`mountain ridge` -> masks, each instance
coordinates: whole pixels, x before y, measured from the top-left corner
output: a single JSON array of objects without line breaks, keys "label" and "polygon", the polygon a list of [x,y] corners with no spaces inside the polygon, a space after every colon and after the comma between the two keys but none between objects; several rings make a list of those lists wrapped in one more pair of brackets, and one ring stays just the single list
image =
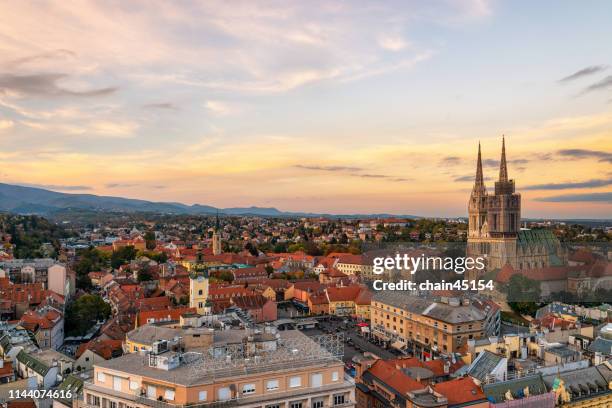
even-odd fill
[{"label": "mountain ridge", "polygon": [[219,213],[227,215],[254,215],[274,217],[294,217],[299,216],[314,217],[318,216],[342,218],[362,217],[360,218],[383,217],[422,218],[414,215],[402,215],[382,213],[376,214],[334,214],[303,212],[292,212],[282,211],[272,207],[259,207],[255,206],[220,208],[199,203],[190,205],[176,202],[161,202],[121,197],[97,195],[88,193],[66,193],[49,190],[43,188],[0,183],[0,211],[4,211],[22,214],[28,214],[47,215],[61,210],[76,209],[106,212],[150,212],[168,214],[208,215]]}]

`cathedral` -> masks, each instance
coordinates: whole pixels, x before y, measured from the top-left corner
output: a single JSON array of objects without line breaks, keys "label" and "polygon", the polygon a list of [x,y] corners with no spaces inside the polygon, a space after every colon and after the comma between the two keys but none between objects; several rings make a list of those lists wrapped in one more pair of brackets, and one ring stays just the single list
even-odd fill
[{"label": "cathedral", "polygon": [[560,266],[564,264],[564,255],[560,243],[550,230],[532,230],[520,228],[521,214],[521,195],[515,191],[515,181],[508,176],[505,146],[505,139],[502,139],[502,147],[499,174],[498,180],[494,184],[494,190],[493,194],[488,193],[484,183],[480,143],[478,149],[477,165],[475,181],[468,204],[468,232],[467,255],[471,257],[486,256],[487,271],[498,270],[507,264],[518,270],[522,270]]}]

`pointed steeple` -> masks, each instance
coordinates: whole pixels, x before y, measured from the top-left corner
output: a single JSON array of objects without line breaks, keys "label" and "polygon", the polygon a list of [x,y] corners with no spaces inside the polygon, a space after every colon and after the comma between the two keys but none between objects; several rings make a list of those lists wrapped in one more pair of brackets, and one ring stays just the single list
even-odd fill
[{"label": "pointed steeple", "polygon": [[508,175],[506,158],[505,147],[505,136],[503,136],[502,139],[502,149],[500,165],[499,181],[502,182],[507,182],[508,180]]},{"label": "pointed steeple", "polygon": [[219,212],[217,208],[216,214],[215,231],[218,231],[219,229],[219,224],[220,226],[219,219]]},{"label": "pointed steeple", "polygon": [[475,182],[475,187],[479,187],[483,185],[484,184],[482,167],[481,150],[481,146],[479,141],[478,148],[477,166]]}]

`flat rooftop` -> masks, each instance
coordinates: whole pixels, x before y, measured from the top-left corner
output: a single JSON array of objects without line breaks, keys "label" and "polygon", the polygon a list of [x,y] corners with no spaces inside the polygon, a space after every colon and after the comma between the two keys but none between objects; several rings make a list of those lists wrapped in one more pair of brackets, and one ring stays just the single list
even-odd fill
[{"label": "flat rooftop", "polygon": [[290,330],[277,333],[253,333],[249,336],[242,330],[229,330],[218,333],[225,338],[215,338],[214,344],[205,352],[189,352],[180,354],[173,352],[167,352],[157,355],[161,358],[178,358],[180,362],[176,368],[167,370],[149,365],[149,355],[133,353],[98,363],[96,367],[114,370],[125,373],[188,386],[211,383],[220,379],[272,371],[289,371],[311,366],[320,366],[332,363],[341,363],[343,344],[342,336],[328,335],[309,337],[296,330]]}]

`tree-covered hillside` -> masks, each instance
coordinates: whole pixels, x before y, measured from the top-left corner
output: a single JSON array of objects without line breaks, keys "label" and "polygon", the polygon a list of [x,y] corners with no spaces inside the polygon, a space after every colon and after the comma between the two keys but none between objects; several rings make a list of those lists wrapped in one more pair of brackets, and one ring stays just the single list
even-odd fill
[{"label": "tree-covered hillside", "polygon": [[[68,237],[69,235],[62,227],[52,223],[46,219],[38,216],[28,215],[0,214],[0,231],[3,235],[10,234],[10,243],[15,246],[14,253],[14,258],[32,258],[50,256],[56,256],[60,246],[59,239]],[[50,243],[52,245],[47,248],[42,244]]]}]

